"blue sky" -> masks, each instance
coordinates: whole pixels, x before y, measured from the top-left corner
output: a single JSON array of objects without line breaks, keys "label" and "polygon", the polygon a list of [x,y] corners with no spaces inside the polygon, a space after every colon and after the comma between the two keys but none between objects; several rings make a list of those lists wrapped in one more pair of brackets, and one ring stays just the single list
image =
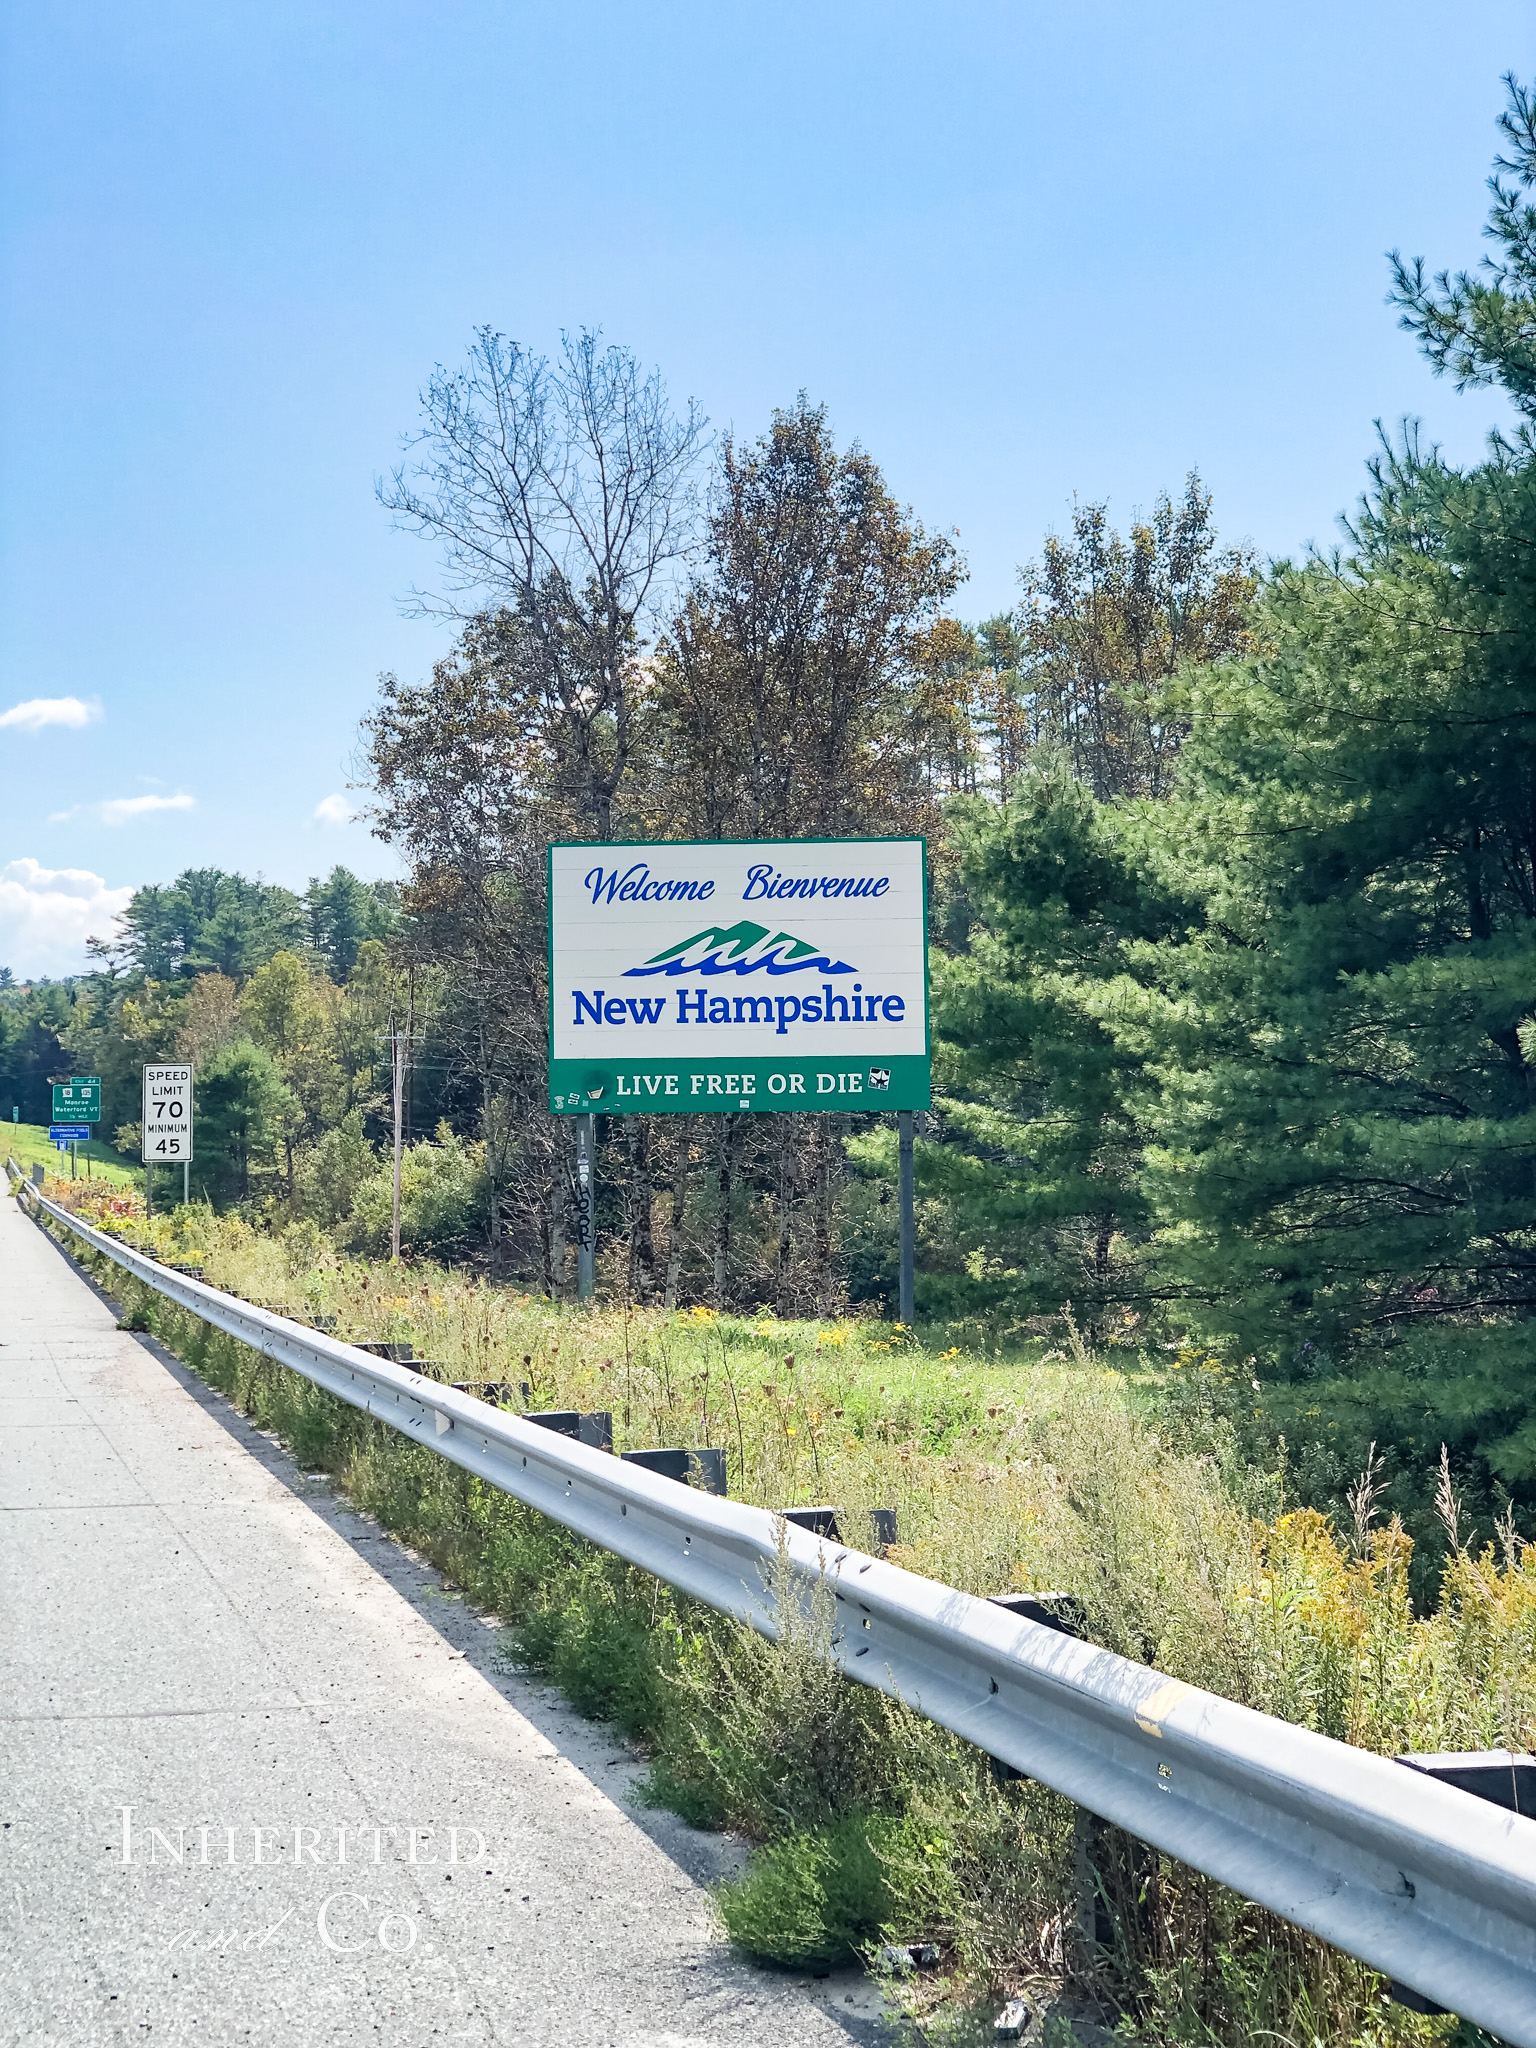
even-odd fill
[{"label": "blue sky", "polygon": [[1120,522],[1199,465],[1223,532],[1275,555],[1324,541],[1359,490],[1374,421],[1414,416],[1457,457],[1474,458],[1500,407],[1434,382],[1383,302],[1388,246],[1456,265],[1476,259],[1504,69],[1533,70],[1528,7],[1373,0],[1285,8],[831,0],[722,5],[391,4],[60,5],[6,10],[0,155],[0,961],[23,973],[68,971],[134,885],[212,862],[299,885],[340,858],[364,873],[390,872],[390,854],[345,818],[349,758],[380,669],[421,675],[449,637],[395,602],[433,566],[425,543],[396,533],[372,499],[434,362],[455,363],[480,322],[547,349],[563,327],[601,326],[741,435],[805,387],[930,525],[957,528],[973,574],[959,605],[972,618],[1011,603],[1016,568],[1081,497],[1108,496]]}]

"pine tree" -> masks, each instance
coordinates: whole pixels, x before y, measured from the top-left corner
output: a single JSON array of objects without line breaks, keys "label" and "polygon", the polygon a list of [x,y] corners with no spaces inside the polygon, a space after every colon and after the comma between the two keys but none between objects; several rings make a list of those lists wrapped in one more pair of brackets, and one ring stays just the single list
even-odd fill
[{"label": "pine tree", "polygon": [[[1230,1333],[1273,1375],[1305,1385],[1307,1398],[1430,1465],[1443,1439],[1502,1482],[1536,1491],[1536,1401],[1528,1367],[1536,1314],[1536,604],[1536,454],[1525,425],[1478,466],[1457,471],[1410,436],[1378,458],[1347,556],[1280,572],[1268,604],[1269,658],[1210,674],[1192,696],[1186,818],[1220,875],[1196,940],[1165,952],[1157,1044],[1148,1197],[1165,1224],[1163,1265],[1207,1328]],[[1488,285],[1397,268],[1400,298],[1432,361],[1461,377],[1498,380],[1521,412],[1536,411],[1522,329],[1536,300],[1526,193],[1536,181],[1531,99],[1513,87],[1489,230],[1504,252]]]},{"label": "pine tree", "polygon": [[1141,1174],[1143,1061],[1099,1011],[1104,990],[1132,988],[1150,952],[1201,914],[1184,863],[1161,844],[1154,817],[1097,801],[1059,756],[1024,769],[1005,808],[975,801],[951,810],[951,825],[967,928],[963,948],[935,963],[940,1144],[920,1148],[920,1184],[926,1197],[942,1199],[948,1211],[951,1273],[929,1272],[923,1289],[928,1310],[984,1319],[996,1327],[1070,1303],[1098,1337],[1106,1335],[1112,1308],[1139,1322],[1150,1286],[1134,1255],[1147,1230],[1148,1210]]},{"label": "pine tree", "polygon": [[[1246,647],[1257,576],[1251,547],[1218,547],[1209,493],[1192,470],[1180,501],[1160,493],[1150,519],[1133,521],[1127,538],[1110,525],[1105,502],[1075,505],[1070,539],[1050,535],[1039,559],[1021,570],[1024,593],[1009,651],[1015,663],[1006,692],[1024,707],[1032,744],[1061,750],[1097,797],[1167,795],[1185,730],[1174,685],[1181,665],[1215,661]],[[1006,700],[995,715],[1001,739],[1008,731]]]}]

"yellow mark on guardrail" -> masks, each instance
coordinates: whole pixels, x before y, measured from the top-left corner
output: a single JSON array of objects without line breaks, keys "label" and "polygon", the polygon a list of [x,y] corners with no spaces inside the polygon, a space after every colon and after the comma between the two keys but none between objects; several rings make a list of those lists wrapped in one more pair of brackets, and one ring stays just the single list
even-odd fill
[{"label": "yellow mark on guardrail", "polygon": [[1183,1698],[1198,1690],[1186,1682],[1170,1679],[1153,1691],[1135,1710],[1135,1719],[1142,1732],[1160,1739],[1163,1735],[1166,1718]]}]

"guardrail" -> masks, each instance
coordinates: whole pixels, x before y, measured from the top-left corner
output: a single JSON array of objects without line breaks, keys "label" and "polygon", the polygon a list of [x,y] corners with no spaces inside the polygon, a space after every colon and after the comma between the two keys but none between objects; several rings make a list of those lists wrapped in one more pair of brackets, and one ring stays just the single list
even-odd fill
[{"label": "guardrail", "polygon": [[771,1637],[777,1632],[772,1567],[783,1545],[796,1594],[806,1600],[823,1576],[836,1597],[833,1656],[844,1675],[872,1685],[1102,1817],[1520,2048],[1536,2048],[1536,1823],[1382,1758],[1256,1712],[903,1569],[787,1525],[766,1511],[702,1494],[513,1416],[353,1346],[182,1275],[88,1225],[22,1182],[25,1203],[170,1300],[606,1549]]}]

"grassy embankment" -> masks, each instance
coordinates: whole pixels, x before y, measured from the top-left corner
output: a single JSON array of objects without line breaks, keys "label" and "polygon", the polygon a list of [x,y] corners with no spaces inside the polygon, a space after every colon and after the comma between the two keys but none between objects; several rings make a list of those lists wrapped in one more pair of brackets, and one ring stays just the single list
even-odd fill
[{"label": "grassy embankment", "polygon": [[[27,1171],[36,1163],[43,1163],[49,1175],[60,1175],[66,1184],[69,1179],[69,1155],[59,1153],[48,1137],[48,1127],[8,1122],[0,1126],[0,1161],[8,1153]],[[79,1177],[108,1181],[116,1185],[126,1186],[142,1182],[143,1170],[124,1160],[123,1156],[101,1140],[94,1139],[77,1144],[76,1155]]]},{"label": "grassy embankment", "polygon": [[[835,1500],[848,1514],[894,1505],[902,1518],[898,1562],[974,1592],[1059,1586],[1084,1601],[1094,1639],[1195,1683],[1375,1750],[1532,1746],[1536,1738],[1536,1554],[1515,1541],[1454,1553],[1437,1610],[1416,1616],[1408,1599],[1406,1540],[1363,1510],[1349,1533],[1283,1507],[1284,1475],[1253,1472],[1234,1453],[1242,1386],[1213,1358],[1108,1369],[1072,1339],[1056,1354],[1010,1364],[925,1351],[886,1324],[567,1310],[430,1267],[393,1269],[340,1258],[306,1225],[276,1240],[194,1208],[153,1226],[163,1253],[201,1258],[213,1282],[294,1311],[335,1315],[343,1335],[408,1338],[448,1378],[528,1379],[535,1405],[612,1409],[617,1446],[725,1444],[734,1495],[769,1507]],[[1090,1954],[1074,1936],[1073,1816],[1067,1802],[1035,1784],[1001,1784],[977,1751],[831,1674],[814,1627],[780,1646],[766,1646],[136,1288],[120,1289],[129,1319],[159,1336],[508,1623],[514,1653],[649,1747],[652,1796],[702,1824],[740,1827],[762,1846],[750,1873],[719,1899],[729,1932],[758,1956],[813,1967],[887,1937],[938,1941],[944,1965],[903,1995],[933,2016],[1000,1988],[1065,1979],[1130,2015],[1140,2042],[1385,2044],[1453,2041],[1455,2026],[1389,2007],[1374,1976],[1183,1869],[1112,1834],[1099,1860],[1118,1928],[1111,1952]]]}]

